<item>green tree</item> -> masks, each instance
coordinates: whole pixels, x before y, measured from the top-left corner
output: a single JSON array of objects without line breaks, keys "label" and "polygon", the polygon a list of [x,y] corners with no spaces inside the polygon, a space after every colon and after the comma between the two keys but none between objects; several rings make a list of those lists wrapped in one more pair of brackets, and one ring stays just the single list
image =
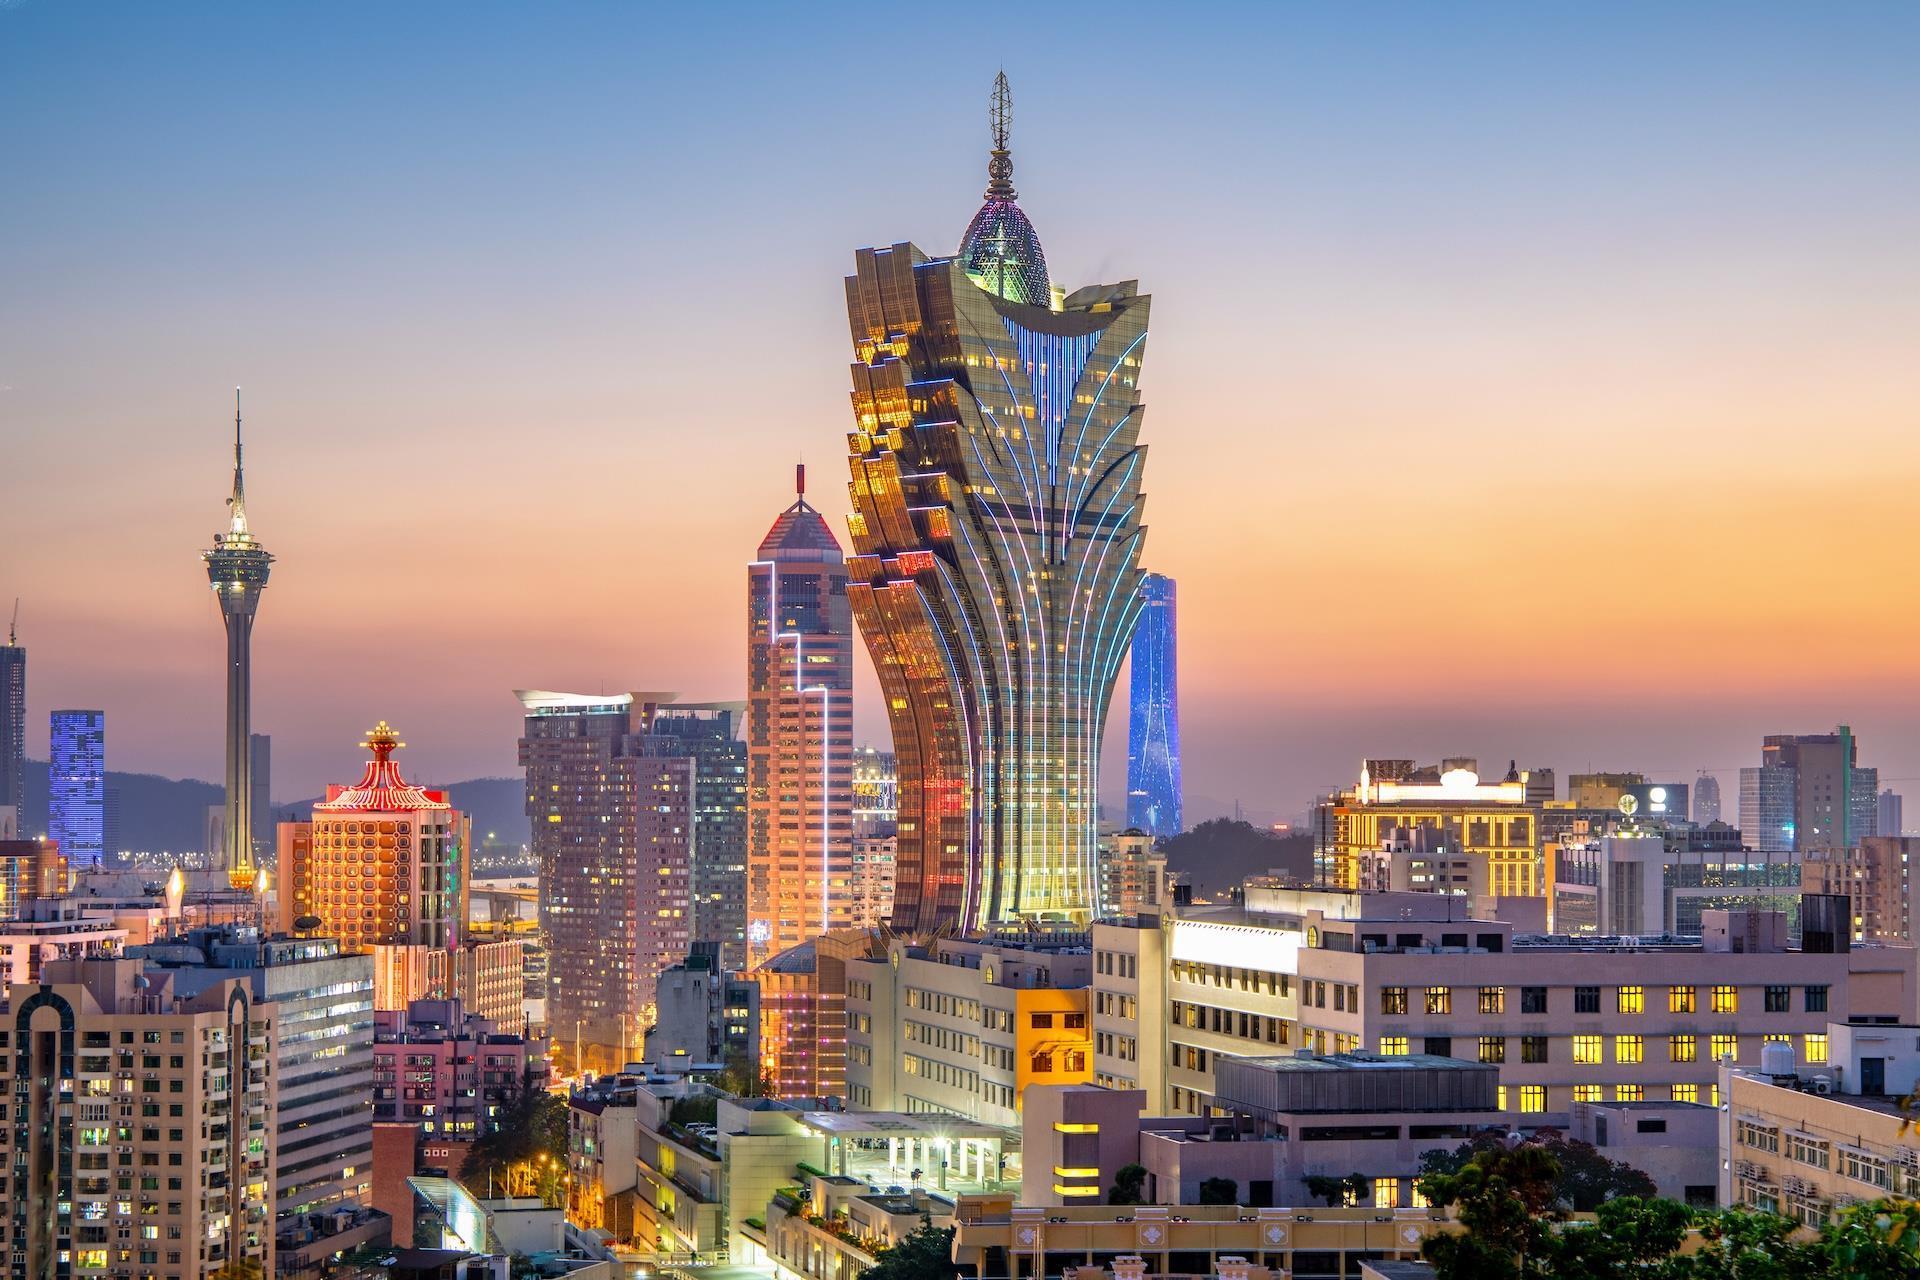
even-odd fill
[{"label": "green tree", "polygon": [[1222,1177],[1210,1177],[1200,1183],[1198,1189],[1198,1203],[1202,1205],[1234,1205],[1238,1203],[1238,1183],[1233,1179]]},{"label": "green tree", "polygon": [[1867,1204],[1856,1204],[1824,1227],[1817,1248],[1825,1258],[1832,1275],[1869,1280],[1892,1280],[1920,1275],[1920,1202],[1909,1200],[1885,1200]]},{"label": "green tree", "polygon": [[[1542,1149],[1552,1156],[1561,1171],[1556,1186],[1556,1196],[1563,1206],[1575,1212],[1594,1212],[1604,1201],[1625,1196],[1652,1199],[1658,1195],[1657,1187],[1649,1175],[1631,1165],[1608,1158],[1591,1144],[1549,1130],[1528,1138],[1523,1145]],[[1458,1173],[1475,1154],[1507,1148],[1503,1134],[1484,1131],[1452,1150],[1432,1149],[1421,1154],[1421,1175]]]},{"label": "green tree", "polygon": [[1659,1267],[1680,1247],[1689,1226],[1690,1210],[1674,1200],[1625,1196],[1607,1200],[1596,1208],[1596,1222],[1563,1226],[1547,1245],[1552,1259],[1549,1272],[1558,1280],[1617,1280],[1660,1275]]},{"label": "green tree", "polygon": [[1341,1177],[1322,1175],[1308,1175],[1303,1180],[1307,1193],[1323,1201],[1330,1207],[1338,1207],[1344,1204],[1355,1203],[1367,1195],[1370,1187],[1365,1177],[1357,1172]]},{"label": "green tree", "polygon": [[956,1280],[960,1269],[950,1260],[954,1227],[934,1228],[930,1216],[923,1215],[922,1224],[897,1244],[878,1252],[874,1265],[862,1271],[858,1280]]},{"label": "green tree", "polygon": [[1148,1172],[1145,1167],[1137,1163],[1129,1163],[1116,1170],[1113,1183],[1108,1192],[1107,1201],[1108,1205],[1136,1205],[1142,1203],[1144,1185]]},{"label": "green tree", "polygon": [[1421,1190],[1433,1203],[1454,1205],[1464,1232],[1431,1236],[1422,1244],[1422,1254],[1435,1268],[1439,1280],[1516,1280],[1554,1275],[1553,1228],[1566,1215],[1558,1206],[1557,1184],[1560,1170],[1552,1155],[1539,1148],[1524,1144],[1512,1150],[1477,1151],[1456,1173],[1433,1173],[1420,1179]]},{"label": "green tree", "polygon": [[504,1101],[490,1128],[475,1141],[460,1169],[459,1177],[475,1195],[539,1195],[550,1207],[563,1203],[567,1156],[567,1104],[563,1098],[534,1087],[530,1079],[525,1079]]}]

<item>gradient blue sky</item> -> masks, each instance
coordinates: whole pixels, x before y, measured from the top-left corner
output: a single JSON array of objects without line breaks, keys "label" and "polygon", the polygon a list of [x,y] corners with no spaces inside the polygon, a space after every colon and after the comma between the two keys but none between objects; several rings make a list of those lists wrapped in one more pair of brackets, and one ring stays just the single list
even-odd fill
[{"label": "gradient blue sky", "polygon": [[1650,769],[1672,777],[1750,762],[1760,733],[1852,723],[1889,777],[1920,777],[1913,574],[1919,423],[1919,7],[1855,5],[792,6],[83,4],[12,0],[0,16],[0,596],[23,595],[38,753],[52,706],[105,706],[113,767],[218,776],[219,626],[195,556],[221,520],[229,388],[246,384],[255,525],[280,560],[258,627],[257,727],[275,734],[279,799],[354,773],[359,733],[383,715],[404,730],[414,771],[439,779],[512,771],[518,685],[740,691],[745,559],[780,506],[798,453],[836,526],[843,511],[847,339],[840,282],[855,246],[905,239],[949,251],[984,185],[986,89],[1002,63],[1014,82],[1016,180],[1061,282],[1138,277],[1156,298],[1146,375],[1150,566],[1180,578],[1189,793],[1287,812],[1374,753]]}]

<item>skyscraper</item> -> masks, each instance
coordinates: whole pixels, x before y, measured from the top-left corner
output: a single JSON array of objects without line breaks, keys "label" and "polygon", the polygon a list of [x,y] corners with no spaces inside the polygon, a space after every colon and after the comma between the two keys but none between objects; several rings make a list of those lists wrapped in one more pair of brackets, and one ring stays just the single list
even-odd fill
[{"label": "skyscraper", "polygon": [[853,780],[851,619],[847,603],[847,573],[842,550],[823,517],[804,498],[804,467],[796,468],[796,499],[773,523],[748,570],[748,742],[747,963],[753,966],[820,933],[850,924],[852,917]]},{"label": "skyscraper", "polygon": [[10,623],[7,643],[0,647],[0,807],[14,808],[16,820],[24,827],[26,822],[23,773],[26,708],[26,649],[17,642],[17,604],[14,623]]},{"label": "skyscraper", "polygon": [[1180,739],[1177,685],[1176,587],[1173,578],[1147,573],[1141,583],[1142,608],[1134,630],[1131,648],[1127,826],[1159,838],[1183,831]]},{"label": "skyscraper", "polygon": [[383,720],[359,744],[372,753],[357,784],[329,784],[309,824],[286,824],[308,829],[281,842],[287,861],[277,869],[283,929],[304,915],[319,918],[318,933],[337,939],[350,951],[375,947],[422,947],[451,952],[464,934],[468,908],[471,819],[451,807],[446,791],[425,789],[406,781],[392,755],[405,745]]},{"label": "skyscraper", "polygon": [[854,348],[849,600],[880,677],[898,762],[899,837],[894,923],[909,929],[1087,922],[1094,908],[1097,799],[1102,736],[1114,681],[1138,612],[1142,521],[1139,377],[1150,303],[1131,281],[1062,293],[1051,284],[1040,244],[1011,186],[1010,105],[1004,75],[996,83],[987,196],[954,257],[932,259],[911,243],[859,251],[846,287]]},{"label": "skyscraper", "polygon": [[1878,769],[1860,767],[1857,762],[1857,742],[1847,725],[1839,725],[1833,733],[1814,735],[1769,735],[1764,738],[1761,766],[1741,769],[1740,828],[1754,849],[1765,851],[1834,852],[1858,847],[1861,838],[1876,834],[1878,814]]},{"label": "skyscraper", "polygon": [[1903,812],[1903,798],[1901,794],[1889,789],[1879,792],[1874,835],[1896,837],[1902,835],[1904,827]]},{"label": "skyscraper", "polygon": [[56,843],[74,871],[101,866],[104,854],[105,816],[104,711],[67,709],[51,712],[49,750],[49,835]]},{"label": "skyscraper", "polygon": [[1692,820],[1695,824],[1703,826],[1720,819],[1722,810],[1719,781],[1714,775],[1702,771],[1694,782]]},{"label": "skyscraper", "polygon": [[234,473],[228,529],[215,537],[215,546],[201,553],[221,612],[227,638],[225,822],[229,883],[236,889],[251,890],[256,874],[250,836],[252,831],[250,638],[257,606],[267,582],[273,558],[250,532],[245,507],[239,392],[236,388]]},{"label": "skyscraper", "polygon": [[[748,790],[748,746],[739,735],[745,709],[738,703],[677,703],[657,708],[640,750],[653,758],[685,760],[691,781],[688,869],[691,904],[687,938],[716,945],[723,969],[740,972],[745,966],[747,930]],[[688,952],[682,943],[662,940],[668,965],[679,963]]]},{"label": "skyscraper", "polygon": [[250,762],[249,769],[252,851],[256,864],[263,856],[275,848],[275,822],[270,799],[271,773],[271,736],[252,732],[249,739]]},{"label": "skyscraper", "polygon": [[[715,829],[715,843],[744,861],[744,750],[732,735],[739,704],[675,704],[671,693],[592,695],[524,690],[517,693],[527,711],[519,758],[526,772],[526,805],[541,882],[541,922],[549,944],[548,1025],[555,1043],[575,1069],[618,1070],[638,1051],[652,1015],[657,975],[685,957],[693,935],[694,872],[704,831]],[[702,786],[702,758],[733,761],[711,769],[712,788]]]}]

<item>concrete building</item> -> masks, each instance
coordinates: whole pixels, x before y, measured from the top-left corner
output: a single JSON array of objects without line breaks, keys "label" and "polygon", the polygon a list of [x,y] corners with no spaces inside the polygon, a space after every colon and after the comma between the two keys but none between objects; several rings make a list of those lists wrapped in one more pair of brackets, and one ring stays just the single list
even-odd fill
[{"label": "concrete building", "polygon": [[1130,828],[1124,831],[1107,833],[1102,836],[1098,850],[1099,891],[1100,915],[1104,918],[1157,912],[1170,905],[1165,857],[1155,851],[1155,837],[1142,830]]},{"label": "concrete building", "polygon": [[1903,796],[1889,789],[1880,791],[1877,803],[1877,813],[1874,834],[1885,837],[1900,837],[1904,831]]},{"label": "concrete building", "polygon": [[250,1263],[271,1276],[275,1261],[271,1190],[276,1180],[272,1117],[275,1087],[276,1018],[273,1006],[255,1002],[249,982],[229,976],[185,992],[176,985],[179,972],[149,972],[139,960],[61,960],[48,965],[40,984],[12,986],[6,1016],[12,1050],[0,1056],[0,1089],[9,1100],[8,1118],[0,1126],[0,1156],[9,1181],[2,1196],[15,1276],[81,1275],[193,1280]]},{"label": "concrete building", "polygon": [[614,1241],[633,1241],[638,1121],[637,1104],[639,1078],[622,1073],[573,1089],[568,1098],[568,1145],[567,1220],[583,1229],[606,1232]]},{"label": "concrete building", "polygon": [[365,1203],[371,1189],[370,1125],[373,1089],[373,1014],[371,961],[368,956],[344,954],[335,938],[262,938],[256,930],[235,926],[207,927],[128,950],[146,963],[151,976],[164,973],[176,991],[186,993],[236,980],[245,982],[257,1007],[272,1010],[277,1028],[273,1099],[275,1166],[273,1206],[277,1219],[326,1210],[348,1202]]},{"label": "concrete building", "polygon": [[1837,1022],[1828,1027],[1829,1061],[1807,1068],[1784,1059],[1747,1066],[1721,1065],[1720,1090],[1727,1103],[1720,1116],[1721,1200],[1783,1214],[1816,1229],[1848,1204],[1888,1197],[1920,1197],[1920,1157],[1907,1130],[1912,1116],[1901,1099],[1920,1085],[1920,1026],[1860,1026]]},{"label": "concrete building", "polygon": [[25,904],[34,899],[55,897],[63,893],[68,877],[67,864],[56,842],[49,840],[0,839],[0,916],[15,916],[26,909]]},{"label": "concrete building", "polygon": [[879,1191],[858,1178],[810,1176],[804,1189],[775,1195],[767,1206],[763,1230],[749,1225],[745,1234],[763,1247],[777,1275],[796,1275],[812,1280],[857,1280],[886,1251],[926,1224],[940,1231],[953,1225],[953,1202],[920,1188]]},{"label": "concrete building", "polygon": [[1712,1107],[1694,1102],[1580,1102],[1572,1105],[1566,1136],[1593,1146],[1609,1159],[1629,1164],[1653,1178],[1658,1196],[1696,1205],[1718,1204],[1718,1113]]},{"label": "concrete building", "polygon": [[18,915],[0,921],[0,987],[37,982],[46,964],[57,960],[113,958],[128,942],[129,930],[122,922],[83,913],[73,900],[64,898],[31,899],[21,904]]},{"label": "concrete building", "polygon": [[1717,1059],[1756,1063],[1764,1040],[1784,1040],[1806,1064],[1823,1062],[1830,1019],[1906,1021],[1916,1001],[1915,952],[1905,947],[1852,947],[1841,937],[1830,951],[1787,948],[1783,917],[1755,912],[1707,912],[1699,940],[1653,942],[1635,938],[1574,938],[1518,934],[1508,922],[1445,916],[1454,899],[1403,893],[1351,903],[1344,918],[1314,907],[1293,918],[1224,911],[1147,926],[1097,923],[1094,929],[1094,1079],[1147,1090],[1156,1112],[1204,1115],[1212,1108],[1213,1068],[1222,1056],[1271,1055],[1302,1046],[1323,1053],[1366,1050],[1388,1056],[1422,1053],[1496,1064],[1506,1096],[1499,1109],[1524,1115],[1566,1111],[1574,1101],[1712,1101]]},{"label": "concrete building", "polygon": [[878,1111],[947,1114],[1010,1130],[1017,1126],[1021,1093],[1029,1083],[1084,1083],[1093,1079],[1093,1039],[1090,1023],[1093,956],[1085,934],[1039,935],[1028,938],[984,941],[936,937],[922,944],[896,937],[881,956],[860,955],[847,961],[847,1098],[849,1106]]},{"label": "concrete building", "polygon": [[845,930],[814,938],[771,958],[749,975],[759,988],[760,1024],[760,1069],[777,1096],[789,1098],[840,1097],[845,1092],[848,1018],[846,1004],[848,961],[866,951],[866,934]]},{"label": "concrete building", "polygon": [[1811,894],[1844,895],[1849,899],[1854,940],[1907,945],[1913,941],[1911,907],[1920,874],[1920,837],[1868,836],[1854,849],[1810,852],[1800,866],[1803,892]]},{"label": "concrete building", "polygon": [[894,834],[879,835],[856,835],[852,842],[850,927],[857,929],[878,929],[890,919],[893,907],[898,839]]},{"label": "concrete building", "polygon": [[853,925],[853,642],[844,553],[823,516],[804,499],[805,467],[796,467],[796,499],[773,523],[748,568],[747,710],[745,732],[748,750],[747,953],[733,968],[754,967],[811,937]]},{"label": "concrete building", "polygon": [[1705,827],[1628,824],[1598,839],[1566,841],[1550,846],[1548,875],[1551,928],[1557,933],[1620,936],[1699,936],[1703,911],[1714,909],[1753,909],[1785,912],[1791,933],[1798,933],[1803,872],[1794,857],[1743,850],[1740,832],[1721,823]]},{"label": "concrete building", "polygon": [[657,1022],[645,1034],[645,1062],[659,1066],[715,1065],[739,1062],[749,1072],[757,1071],[760,1060],[761,991],[758,983],[719,968],[720,943],[696,941],[686,960],[661,974],[657,990]]},{"label": "concrete building", "polygon": [[1740,827],[1756,848],[1765,851],[1833,851],[1855,847],[1863,837],[1877,834],[1878,770],[1858,766],[1857,742],[1848,726],[1841,725],[1828,735],[1767,735],[1763,740],[1761,766],[1742,770]]},{"label": "concrete building", "polygon": [[441,1139],[470,1143],[490,1130],[513,1097],[522,1090],[543,1088],[547,1071],[546,1043],[502,1032],[491,1021],[468,1014],[459,1000],[420,1000],[403,1011],[379,1011],[373,1041],[373,1121],[417,1122],[424,1140]]},{"label": "concrete building", "polygon": [[1699,826],[1705,826],[1721,820],[1722,814],[1721,790],[1718,778],[1713,774],[1702,772],[1694,781],[1692,796],[1692,821]]},{"label": "concrete building", "polygon": [[471,1014],[491,1021],[505,1034],[524,1035],[529,1024],[525,997],[525,946],[516,938],[487,939],[468,936],[454,954],[454,983],[452,993]]}]

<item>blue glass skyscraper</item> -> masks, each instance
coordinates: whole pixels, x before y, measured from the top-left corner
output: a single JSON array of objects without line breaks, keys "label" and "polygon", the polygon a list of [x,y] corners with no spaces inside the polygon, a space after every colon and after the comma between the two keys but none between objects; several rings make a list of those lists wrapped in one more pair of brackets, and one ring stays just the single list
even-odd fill
[{"label": "blue glass skyscraper", "polygon": [[103,860],[105,823],[104,712],[99,710],[55,710],[50,715],[50,740],[49,833],[72,868],[98,867]]},{"label": "blue glass skyscraper", "polygon": [[1160,838],[1183,830],[1180,740],[1177,687],[1176,584],[1165,575],[1147,574],[1140,587],[1141,610],[1132,636],[1128,769],[1128,825]]}]

